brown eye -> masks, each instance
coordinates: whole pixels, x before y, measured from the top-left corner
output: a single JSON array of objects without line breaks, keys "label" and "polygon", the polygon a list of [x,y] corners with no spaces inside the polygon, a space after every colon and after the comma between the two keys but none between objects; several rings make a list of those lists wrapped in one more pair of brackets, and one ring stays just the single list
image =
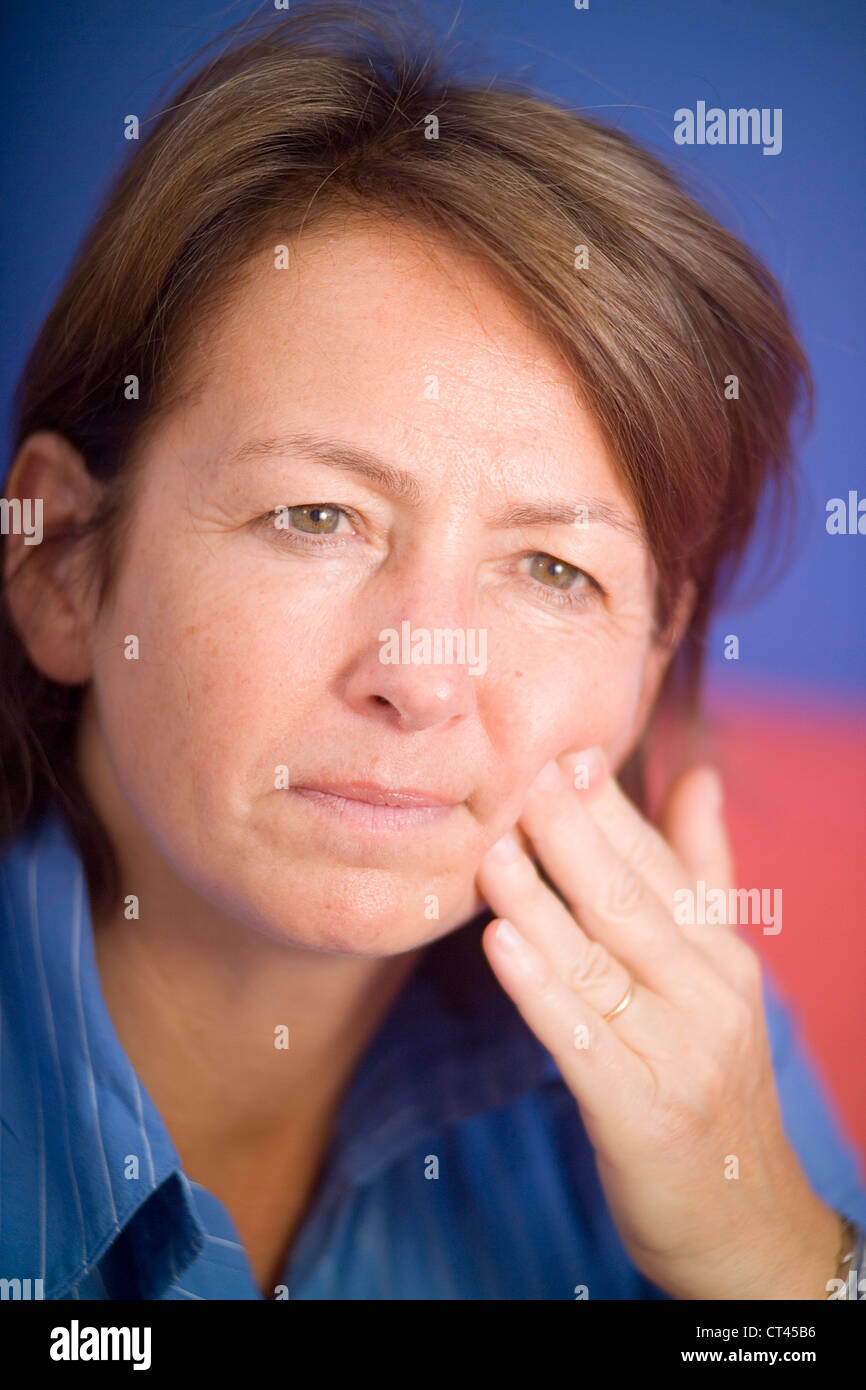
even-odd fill
[{"label": "brown eye", "polygon": [[325,552],[340,547],[357,535],[352,522],[356,519],[346,508],[333,504],[282,504],[260,517],[256,523],[256,529],[265,533],[268,540],[288,549]]},{"label": "brown eye", "polygon": [[308,534],[330,534],[337,530],[341,516],[345,515],[340,508],[326,505],[308,504],[289,507],[288,514],[292,527]]},{"label": "brown eye", "polygon": [[527,576],[530,590],[549,604],[578,612],[605,598],[605,590],[594,577],[579,567],[542,552],[524,554],[519,563],[521,572]]},{"label": "brown eye", "polygon": [[534,579],[548,587],[566,590],[582,586],[574,584],[576,579],[581,578],[585,581],[590,582],[584,571],[550,555],[541,552],[528,557],[530,564],[528,572]]}]

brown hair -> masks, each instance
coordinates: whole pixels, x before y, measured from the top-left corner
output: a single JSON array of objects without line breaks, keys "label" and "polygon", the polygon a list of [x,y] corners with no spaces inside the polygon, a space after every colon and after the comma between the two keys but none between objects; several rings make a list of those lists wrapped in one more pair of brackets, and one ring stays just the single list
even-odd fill
[{"label": "brown hair", "polygon": [[[593,410],[641,517],[659,572],[658,627],[662,635],[682,579],[693,579],[697,595],[693,618],[663,686],[664,704],[695,711],[709,612],[737,570],[767,487],[783,502],[791,491],[791,413],[811,388],[807,366],[775,281],[747,248],[698,205],[660,161],[622,134],[513,84],[458,80],[418,15],[330,2],[272,16],[262,33],[236,41],[185,82],[157,117],[115,182],[28,357],[16,394],[15,449],[36,429],[56,430],[81,451],[93,476],[108,485],[100,512],[82,533],[99,544],[102,594],[110,587],[124,517],[123,492],[135,452],[158,419],[181,399],[188,349],[269,232],[279,243],[343,204],[410,218],[446,234],[489,266],[573,367],[582,395]],[[11,835],[48,801],[60,806],[72,826],[96,897],[117,892],[110,845],[82,791],[74,767],[74,732],[82,688],[58,685],[34,670],[4,606],[0,606],[0,761],[5,786],[0,835]],[[643,743],[623,778],[640,799]],[[126,400],[123,384],[131,374],[141,383],[138,401]],[[739,399],[726,399],[725,379],[738,377]],[[589,263],[580,268],[576,247],[586,246]]]}]

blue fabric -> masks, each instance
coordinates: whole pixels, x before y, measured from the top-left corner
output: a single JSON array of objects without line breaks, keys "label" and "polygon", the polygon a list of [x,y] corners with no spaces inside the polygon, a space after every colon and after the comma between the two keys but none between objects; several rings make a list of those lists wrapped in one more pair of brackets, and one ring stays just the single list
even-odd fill
[{"label": "blue fabric", "polygon": [[[487,913],[429,948],[360,1061],[343,1100],[319,1182],[288,1259],[279,1296],[306,1299],[571,1299],[582,1284],[595,1299],[665,1298],[629,1261],[607,1209],[579,1113],[550,1056],[527,1028],[489,970],[477,940]],[[262,1299],[231,1217],[219,1199],[184,1174],[171,1137],[120,1044],[101,994],[83,869],[64,821],[52,814],[9,847],[0,875],[0,1279],[42,1279],[44,1298]],[[866,1226],[866,1191],[775,990],[764,984],[775,1068],[787,1131],[816,1192]]]}]

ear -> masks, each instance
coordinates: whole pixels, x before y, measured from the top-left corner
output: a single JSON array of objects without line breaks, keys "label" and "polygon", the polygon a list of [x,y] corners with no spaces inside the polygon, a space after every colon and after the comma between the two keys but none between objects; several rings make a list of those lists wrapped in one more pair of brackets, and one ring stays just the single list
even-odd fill
[{"label": "ear", "polygon": [[4,490],[9,531],[4,562],[5,596],[11,619],[35,667],[50,679],[70,685],[86,682],[91,674],[89,636],[95,609],[93,576],[88,570],[90,550],[74,543],[79,526],[92,516],[103,489],[89,474],[82,455],[59,433],[41,430],[28,436],[15,457]]},{"label": "ear", "polygon": [[686,631],[693,612],[697,595],[697,587],[690,579],[682,585],[675,601],[669,622],[664,632],[652,641],[647,654],[639,695],[631,723],[604,751],[610,767],[617,770],[638,744],[658,695],[665,674]]}]

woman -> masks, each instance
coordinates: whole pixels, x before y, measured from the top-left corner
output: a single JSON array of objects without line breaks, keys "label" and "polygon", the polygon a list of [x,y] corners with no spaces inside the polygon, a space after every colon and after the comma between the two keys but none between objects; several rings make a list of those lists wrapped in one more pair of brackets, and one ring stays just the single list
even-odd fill
[{"label": "woman", "polygon": [[752,948],[730,928],[682,921],[683,889],[734,886],[716,773],[699,765],[679,775],[651,825],[641,770],[657,712],[695,707],[701,647],[712,607],[747,544],[760,495],[789,478],[789,423],[808,373],[775,283],[749,253],[624,136],[516,91],[456,83],[386,23],[322,6],[292,13],[191,78],[140,144],[87,239],[24,370],[7,498],[43,502],[44,540],[6,539],[5,857],[3,867],[2,1271],[43,1280],[45,1298],[823,1298],[861,1260],[866,1194]]}]

